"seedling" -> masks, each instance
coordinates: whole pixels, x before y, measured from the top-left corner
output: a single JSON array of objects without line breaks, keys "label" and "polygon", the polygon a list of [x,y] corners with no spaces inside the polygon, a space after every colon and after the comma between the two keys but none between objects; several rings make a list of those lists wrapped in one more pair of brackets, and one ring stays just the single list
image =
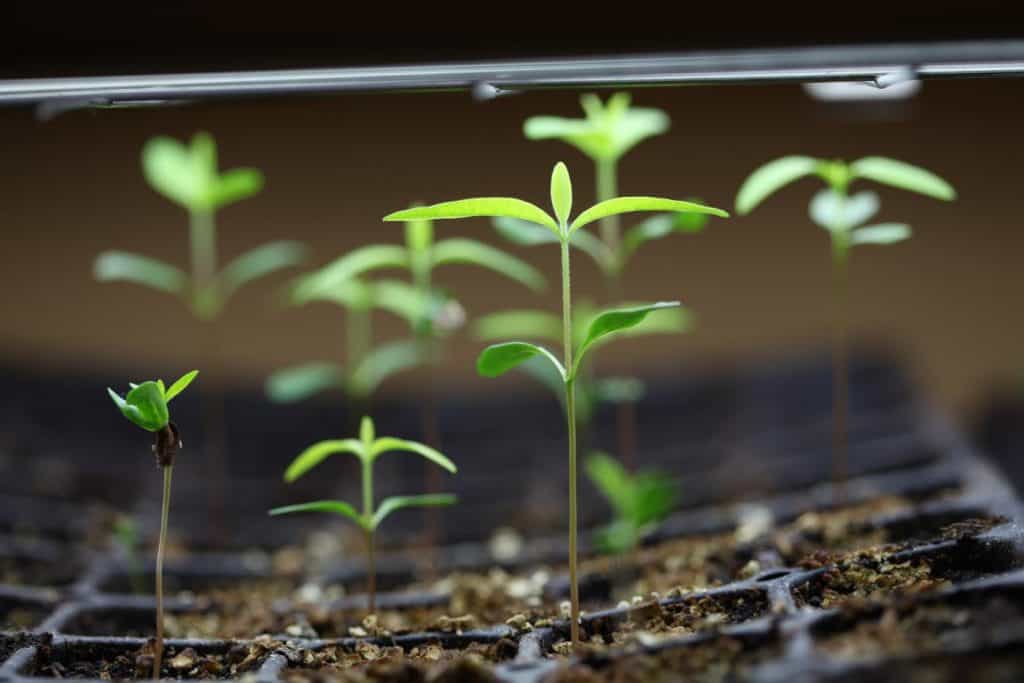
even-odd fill
[{"label": "seedling", "polygon": [[575,383],[587,352],[610,335],[638,325],[653,311],[678,306],[678,302],[664,302],[605,311],[593,319],[583,341],[574,347],[570,271],[570,240],[582,227],[608,216],[639,211],[697,212],[727,217],[727,212],[691,202],[644,196],[621,197],[597,203],[570,220],[572,205],[572,187],[569,173],[564,163],[559,162],[553,169],[550,186],[553,216],[531,203],[515,198],[487,197],[458,200],[396,212],[384,217],[384,221],[405,221],[478,217],[503,217],[516,218],[543,226],[557,237],[561,256],[563,357],[561,363],[551,351],[534,344],[518,341],[490,345],[478,356],[477,369],[482,376],[496,377],[534,357],[545,358],[553,365],[562,382],[568,437],[569,465],[569,559],[571,590],[571,637],[574,648],[579,643],[579,596],[577,576],[577,457],[575,401]]},{"label": "seedling", "polygon": [[[567,118],[552,116],[535,116],[525,120],[524,133],[529,140],[559,140],[574,147],[588,157],[595,166],[596,196],[599,202],[614,198],[618,192],[618,165],[623,156],[643,141],[666,132],[671,124],[667,113],[657,109],[632,107],[629,93],[621,92],[613,95],[605,102],[593,94],[584,94],[580,100],[585,118]],[[622,306],[623,275],[635,252],[645,243],[679,233],[696,233],[705,228],[708,215],[696,213],[655,214],[622,232],[619,214],[600,218],[599,237],[583,230],[574,233],[569,243],[591,257],[604,276],[608,305]],[[578,416],[585,425],[597,401],[617,404],[617,430],[619,434],[620,457],[631,466],[634,459],[635,404],[644,392],[643,382],[633,377],[595,377],[592,371],[578,377]],[[508,239],[519,244],[532,245],[556,241],[556,237],[541,226],[532,225],[516,219],[498,218],[494,223],[499,232]],[[678,323],[672,326],[668,315],[658,315],[644,322],[640,327],[657,324],[660,332],[682,332],[689,328],[685,320],[677,319]],[[513,336],[521,336],[529,332],[512,330]]]},{"label": "seedling", "polygon": [[163,487],[160,529],[158,541],[155,574],[156,602],[156,635],[154,651],[154,681],[159,679],[163,647],[163,565],[168,523],[172,474],[175,457],[182,444],[179,429],[170,418],[168,403],[187,388],[198,374],[198,370],[193,370],[180,378],[168,387],[160,380],[131,384],[129,392],[123,397],[108,388],[108,393],[121,412],[129,421],[147,431],[154,433],[154,443],[152,448],[157,464],[163,470]]},{"label": "seedling", "polygon": [[116,520],[113,527],[113,540],[124,558],[127,565],[132,589],[135,594],[143,594],[145,590],[142,565],[138,555],[140,543],[139,524],[135,518],[125,515],[120,515]]},{"label": "seedling", "polygon": [[939,176],[914,165],[884,157],[865,157],[850,163],[839,160],[825,160],[802,156],[786,156],[765,164],[753,172],[741,186],[736,199],[736,212],[741,215],[747,214],[777,190],[806,176],[816,176],[828,186],[815,194],[809,206],[810,219],[830,234],[833,271],[834,330],[833,355],[833,480],[837,497],[844,497],[848,466],[847,460],[848,380],[848,265],[850,249],[859,245],[884,245],[903,241],[911,236],[911,227],[903,223],[883,223],[863,225],[877,213],[880,204],[877,194],[866,190],[851,195],[849,189],[854,180],[865,179],[947,201],[953,200],[956,195],[954,188]]},{"label": "seedling", "polygon": [[676,501],[675,487],[668,478],[656,472],[647,471],[630,474],[618,461],[603,453],[595,453],[586,460],[586,472],[593,483],[609,502],[615,515],[614,521],[597,535],[596,541],[599,548],[610,554],[623,554],[634,549],[644,534],[668,515]]},{"label": "seedling", "polygon": [[362,513],[346,501],[326,500],[274,508],[268,514],[277,515],[304,512],[326,512],[341,515],[354,521],[365,533],[367,552],[368,606],[371,614],[376,611],[375,533],[380,524],[394,511],[409,507],[433,507],[451,505],[456,502],[456,496],[447,493],[388,497],[375,507],[373,492],[373,464],[378,457],[386,452],[401,451],[414,453],[452,473],[457,472],[456,467],[446,456],[424,444],[391,437],[376,437],[375,428],[371,418],[365,416],[361,422],[359,439],[350,439],[323,441],[308,447],[290,464],[283,479],[290,484],[333,454],[344,453],[355,455],[361,463],[362,493]]}]

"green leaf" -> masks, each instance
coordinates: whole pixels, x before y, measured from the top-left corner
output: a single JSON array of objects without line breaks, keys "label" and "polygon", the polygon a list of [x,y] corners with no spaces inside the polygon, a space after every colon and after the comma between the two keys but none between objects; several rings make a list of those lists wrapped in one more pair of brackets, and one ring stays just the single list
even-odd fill
[{"label": "green leaf", "polygon": [[327,302],[336,304],[345,309],[369,310],[373,305],[372,286],[354,277],[326,287],[314,282],[320,274],[315,272],[295,278],[287,290],[290,304],[297,305],[304,305],[315,302]]},{"label": "green leaf", "polygon": [[369,452],[369,458],[374,459],[385,452],[399,451],[415,453],[434,463],[453,474],[457,471],[455,464],[440,452],[424,444],[392,437],[382,437],[375,440]]},{"label": "green leaf", "polygon": [[868,179],[902,189],[915,192],[942,200],[951,201],[957,196],[954,188],[946,181],[937,175],[922,168],[900,161],[883,157],[866,157],[853,162],[850,167],[854,177]]},{"label": "green leaf", "polygon": [[274,516],[297,513],[312,512],[325,512],[348,517],[362,527],[366,529],[366,525],[362,517],[351,504],[341,501],[322,500],[307,503],[284,506],[271,509],[268,514]]},{"label": "green leaf", "polygon": [[403,281],[387,279],[374,282],[368,285],[369,304],[373,306],[389,312],[407,321],[409,325],[413,327],[423,319],[425,313],[433,310],[443,305],[445,298],[435,292],[425,294],[412,285]]},{"label": "green leaf", "polygon": [[[198,369],[187,373],[174,382],[164,393],[165,402],[169,402],[186,389],[192,383],[199,373]],[[164,388],[160,386],[161,390]]]},{"label": "green leaf", "polygon": [[293,300],[299,303],[309,301],[312,297],[323,296],[325,292],[369,271],[387,268],[409,268],[408,250],[401,246],[380,244],[361,247],[346,254],[313,273],[301,279],[293,289]]},{"label": "green leaf", "polygon": [[[372,445],[376,438],[376,433],[375,426],[371,417],[367,416],[363,416],[360,422],[360,440],[366,449],[372,449]],[[373,454],[371,450],[366,450],[366,457],[372,458]]]},{"label": "green leaf", "polygon": [[809,213],[813,221],[820,226],[831,232],[837,231],[844,232],[865,222],[877,213],[879,206],[879,200],[876,193],[869,191],[863,191],[848,197],[844,198],[830,188],[825,188],[816,193],[809,206]]},{"label": "green leaf", "polygon": [[388,497],[381,502],[372,519],[371,526],[374,530],[381,524],[386,517],[396,510],[408,507],[425,507],[446,506],[454,504],[458,501],[455,495],[442,493],[411,496],[402,496]]},{"label": "green leaf", "polygon": [[663,309],[649,316],[633,327],[622,331],[622,336],[630,337],[639,336],[645,336],[657,334],[672,334],[685,332],[691,329],[693,316],[688,308],[680,305],[676,307]]},{"label": "green leaf", "polygon": [[361,459],[365,456],[362,443],[355,439],[345,439],[341,440],[328,440],[319,442],[307,448],[294,459],[285,472],[284,480],[290,484],[331,455],[342,453],[350,453]]},{"label": "green leaf", "polygon": [[628,520],[620,519],[602,529],[597,530],[594,539],[594,543],[598,550],[606,554],[619,555],[624,554],[634,549],[640,541],[640,530]]},{"label": "green leaf", "polygon": [[652,304],[604,311],[591,322],[585,338],[578,350],[572,371],[572,377],[575,377],[582,361],[590,347],[608,335],[633,327],[641,323],[651,312],[667,308],[678,307],[680,302],[658,302]]},{"label": "green leaf", "polygon": [[572,186],[567,168],[563,162],[558,162],[555,166],[552,173],[550,187],[551,201],[557,221],[561,224],[567,224],[572,207]]},{"label": "green leaf", "polygon": [[151,139],[144,145],[142,155],[143,172],[147,181],[155,190],[169,199],[190,210],[200,208],[203,196],[210,181],[209,169],[197,169],[191,149],[174,139],[166,136],[160,136]]},{"label": "green leaf", "polygon": [[654,197],[633,196],[615,198],[598,203],[581,213],[570,225],[570,233],[574,232],[585,225],[609,216],[632,212],[647,211],[660,211],[693,212],[713,215],[726,218],[730,215],[722,210],[712,207],[692,202],[674,200]]},{"label": "green leaf", "polygon": [[679,213],[675,214],[661,214],[650,217],[626,231],[623,240],[624,247],[628,253],[632,253],[646,242],[662,238],[674,233],[695,233],[703,229],[707,222],[706,214],[696,213]]},{"label": "green leaf", "polygon": [[[556,244],[560,242],[559,236],[545,227],[519,219],[500,217],[493,220],[493,225],[500,235],[512,243],[524,246],[535,246],[541,244]],[[598,238],[586,231],[577,231],[570,236],[570,244],[588,254],[600,268],[607,269],[611,267],[615,257],[605,244]]]},{"label": "green leaf", "polygon": [[432,264],[436,266],[451,264],[468,264],[483,267],[499,273],[524,285],[535,291],[544,290],[546,283],[544,276],[536,269],[524,261],[495,248],[471,239],[453,238],[439,241],[431,252]]},{"label": "green leaf", "polygon": [[239,256],[226,265],[220,275],[226,297],[245,284],[281,269],[299,264],[305,259],[307,248],[301,243],[294,241],[276,241],[253,249]]},{"label": "green leaf", "polygon": [[617,516],[622,517],[628,517],[632,507],[632,495],[628,473],[617,460],[603,453],[595,453],[586,459],[585,470],[590,479],[612,506]]},{"label": "green leaf", "polygon": [[261,171],[251,168],[238,168],[225,172],[218,177],[208,190],[205,200],[207,210],[214,210],[257,194],[264,187],[264,177]]},{"label": "green leaf", "polygon": [[483,341],[491,341],[516,336],[557,342],[561,341],[561,320],[558,316],[544,311],[530,310],[510,310],[484,315],[476,320],[474,326],[475,337]]},{"label": "green leaf", "polygon": [[895,243],[910,238],[912,233],[909,225],[900,223],[884,223],[858,228],[851,233],[851,244],[857,245],[866,244],[874,244],[879,245]]},{"label": "green leaf", "polygon": [[157,432],[164,428],[169,422],[169,415],[166,400],[163,392],[155,381],[147,381],[132,387],[124,399],[108,387],[108,394],[126,418],[133,423],[149,432]]},{"label": "green leaf", "polygon": [[819,162],[814,158],[796,155],[783,157],[767,163],[755,170],[744,182],[737,195],[735,204],[737,213],[741,215],[747,214],[769,196],[786,185],[804,177],[815,173]]},{"label": "green leaf", "polygon": [[417,366],[422,360],[419,346],[415,341],[401,340],[378,346],[368,353],[350,373],[348,389],[354,396],[366,396],[372,394],[383,381],[393,374]]},{"label": "green leaf", "polygon": [[514,198],[492,197],[484,197],[451,201],[422,207],[417,207],[392,213],[384,217],[383,221],[404,221],[428,219],[454,219],[476,217],[497,217],[502,216],[521,219],[544,226],[558,234],[558,228],[554,219],[536,205]]},{"label": "green leaf", "polygon": [[567,379],[565,369],[553,354],[548,350],[536,345],[524,342],[506,342],[489,346],[480,353],[477,360],[477,370],[480,375],[488,377],[497,377],[535,356],[542,355],[552,362],[564,382]]},{"label": "green leaf", "polygon": [[312,362],[276,371],[269,376],[265,384],[265,392],[270,400],[280,403],[291,403],[301,401],[323,391],[344,386],[344,372],[337,364],[326,362]]},{"label": "green leaf", "polygon": [[642,472],[634,475],[632,484],[633,494],[633,508],[630,513],[634,524],[638,527],[643,527],[653,522],[659,521],[670,513],[675,504],[677,498],[675,485],[669,478],[655,472]]},{"label": "green leaf", "polygon": [[119,281],[131,282],[173,294],[180,294],[187,288],[188,276],[180,269],[164,262],[137,254],[119,251],[107,251],[100,254],[94,262],[93,271],[95,279],[102,282]]}]

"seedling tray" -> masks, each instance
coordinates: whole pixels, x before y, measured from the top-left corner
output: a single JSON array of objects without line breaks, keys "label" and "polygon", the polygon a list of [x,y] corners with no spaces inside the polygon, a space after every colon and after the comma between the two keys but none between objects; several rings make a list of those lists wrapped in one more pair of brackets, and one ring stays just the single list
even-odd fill
[{"label": "seedling tray", "polygon": [[[586,560],[582,578],[584,647],[576,656],[567,653],[568,621],[522,614],[507,620],[460,621],[450,584],[428,581],[418,555],[396,552],[381,558],[380,612],[442,614],[428,631],[380,633],[360,626],[362,562],[352,557],[315,576],[281,575],[268,553],[196,554],[168,564],[168,620],[217,610],[216,590],[246,582],[281,582],[287,587],[254,600],[278,629],[236,634],[238,639],[169,639],[167,662],[177,662],[176,676],[299,682],[347,678],[349,667],[374,681],[423,680],[426,671],[445,671],[443,680],[561,681],[588,680],[856,681],[909,680],[920,672],[938,680],[1015,680],[1024,668],[1016,652],[1024,642],[1024,538],[1020,504],[1003,480],[941,420],[917,406],[891,377],[881,384],[885,416],[867,401],[852,420],[851,476],[840,503],[827,480],[827,421],[814,409],[740,414],[728,451],[740,444],[773,454],[751,478],[767,477],[735,500],[697,496],[645,539],[639,557],[681,565],[674,570],[646,571],[643,562]],[[50,562],[61,548],[70,549],[72,580],[54,585],[1,585],[0,681],[88,676],[131,677],[146,667],[135,659],[152,631],[153,597],[133,594],[123,557],[86,543],[73,531],[25,545],[15,526],[1,552]],[[563,600],[569,586],[559,568],[566,554],[562,537],[540,534],[529,540],[516,558],[495,559],[485,544],[468,542],[437,551],[436,575],[502,566],[511,581],[546,566],[542,603],[547,609]],[[319,594],[313,603],[324,612],[352,615],[326,628],[300,624],[293,616],[304,613],[293,601],[303,586],[346,585],[344,595]],[[691,564],[706,574],[693,585],[661,586],[658,581],[693,576]],[[689,475],[693,490],[717,476],[721,469]],[[627,592],[640,581],[656,591]],[[721,443],[704,443],[703,459]],[[22,515],[47,508],[13,507]],[[706,546],[714,552],[692,560]],[[582,554],[592,555],[585,537]],[[108,662],[105,674],[94,664]]]}]

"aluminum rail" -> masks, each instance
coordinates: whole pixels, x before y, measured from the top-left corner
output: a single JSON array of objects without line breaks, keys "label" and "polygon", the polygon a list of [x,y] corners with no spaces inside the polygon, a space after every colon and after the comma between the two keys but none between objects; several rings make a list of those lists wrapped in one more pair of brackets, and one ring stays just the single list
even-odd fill
[{"label": "aluminum rail", "polygon": [[841,46],[582,58],[565,58],[393,66],[331,68],[1,80],[0,105],[19,105],[136,106],[166,104],[212,98],[388,91],[399,92],[468,90],[481,100],[515,91],[552,88],[647,86],[834,81],[862,81],[884,88],[887,74],[911,72],[917,79],[1024,76],[1024,40],[995,40],[991,41]]}]

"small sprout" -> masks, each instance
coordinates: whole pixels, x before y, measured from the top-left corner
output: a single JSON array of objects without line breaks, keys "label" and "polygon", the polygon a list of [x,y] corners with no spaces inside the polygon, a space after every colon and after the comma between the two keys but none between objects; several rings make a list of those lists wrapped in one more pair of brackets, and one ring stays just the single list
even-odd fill
[{"label": "small sprout", "polygon": [[570,176],[564,164],[558,162],[553,169],[549,188],[555,215],[550,215],[535,205],[519,199],[498,197],[464,199],[399,211],[385,216],[384,221],[402,221],[489,217],[521,218],[541,226],[557,237],[561,258],[562,302],[561,337],[563,352],[561,362],[551,351],[532,343],[517,341],[495,344],[484,349],[477,359],[477,370],[482,376],[495,377],[534,358],[541,359],[554,369],[563,392],[568,435],[569,467],[569,562],[571,593],[571,639],[574,646],[579,643],[579,589],[577,575],[577,467],[575,387],[582,363],[589,350],[618,334],[641,323],[651,312],[678,306],[678,302],[662,302],[604,311],[592,319],[581,339],[574,341],[570,273],[570,241],[586,225],[605,217],[630,212],[653,211],[694,212],[728,217],[727,213],[719,209],[689,202],[646,196],[620,197],[600,202],[584,210],[571,220],[572,189]]},{"label": "small sprout", "polygon": [[124,558],[127,565],[133,592],[140,595],[145,592],[142,564],[138,555],[141,542],[139,524],[135,518],[127,515],[119,515],[115,521],[113,528],[112,539],[121,554]]},{"label": "small sprout", "polygon": [[374,536],[377,528],[391,513],[403,508],[446,506],[456,503],[456,496],[447,493],[388,497],[375,506],[373,492],[373,464],[378,457],[386,452],[403,451],[418,455],[453,474],[457,467],[440,452],[421,443],[390,437],[377,437],[372,419],[364,416],[361,423],[359,438],[323,441],[312,445],[295,458],[285,471],[284,481],[292,483],[332,455],[346,453],[356,456],[362,466],[362,511],[345,501],[326,500],[274,508],[268,514],[277,515],[304,512],[328,512],[350,518],[364,531],[367,543],[369,614],[376,611],[376,586]]},{"label": "small sprout", "polygon": [[163,486],[160,529],[155,572],[156,604],[156,635],[154,649],[153,674],[155,680],[159,678],[163,648],[163,568],[169,513],[171,482],[174,460],[182,444],[178,428],[170,418],[168,403],[184,391],[195,380],[199,370],[194,370],[177,379],[168,389],[162,380],[148,381],[130,385],[130,391],[123,397],[108,388],[108,394],[124,416],[135,425],[154,434],[153,450],[159,467],[163,470]]},{"label": "small sprout", "polygon": [[792,155],[766,163],[751,174],[739,189],[735,202],[737,214],[747,214],[781,188],[806,177],[816,176],[827,185],[814,196],[809,206],[811,220],[830,234],[834,278],[835,338],[833,348],[833,481],[838,498],[843,496],[847,473],[848,351],[848,270],[849,252],[852,247],[867,244],[882,245],[907,240],[911,235],[911,226],[901,223],[881,223],[864,226],[879,210],[880,203],[877,195],[872,191],[849,192],[850,184],[859,179],[868,180],[949,202],[957,196],[954,187],[937,175],[917,166],[885,157],[865,157],[850,163],[840,160],[828,160]]},{"label": "small sprout", "polygon": [[613,523],[599,533],[596,540],[599,548],[610,554],[622,554],[634,549],[645,532],[665,518],[672,509],[676,501],[675,489],[670,479],[655,472],[642,472],[631,474],[616,460],[603,453],[596,453],[586,460],[586,471],[590,479],[611,505],[615,516]]}]

